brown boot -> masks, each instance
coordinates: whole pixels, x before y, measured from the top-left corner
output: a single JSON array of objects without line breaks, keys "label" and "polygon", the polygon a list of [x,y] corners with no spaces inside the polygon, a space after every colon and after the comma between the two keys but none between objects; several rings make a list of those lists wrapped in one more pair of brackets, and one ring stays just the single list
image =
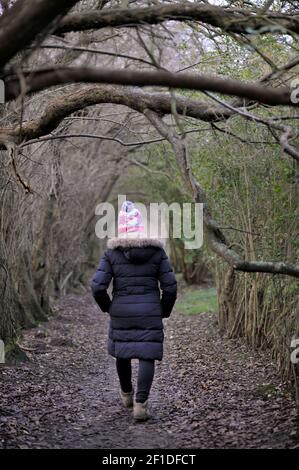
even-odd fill
[{"label": "brown boot", "polygon": [[124,391],[120,390],[120,396],[123,403],[125,407],[129,408],[133,407],[133,401],[134,391],[133,388],[131,392],[122,392]]},{"label": "brown boot", "polygon": [[149,418],[148,405],[148,400],[147,400],[143,403],[142,403],[134,401],[133,416],[136,421],[145,421]]}]

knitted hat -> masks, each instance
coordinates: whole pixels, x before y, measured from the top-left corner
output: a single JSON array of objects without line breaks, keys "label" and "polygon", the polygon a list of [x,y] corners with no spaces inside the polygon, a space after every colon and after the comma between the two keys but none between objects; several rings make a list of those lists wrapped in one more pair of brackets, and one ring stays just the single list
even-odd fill
[{"label": "knitted hat", "polygon": [[124,201],[118,217],[118,233],[121,234],[139,232],[144,232],[144,226],[142,220],[142,216],[139,210],[135,207],[133,202],[129,201]]}]

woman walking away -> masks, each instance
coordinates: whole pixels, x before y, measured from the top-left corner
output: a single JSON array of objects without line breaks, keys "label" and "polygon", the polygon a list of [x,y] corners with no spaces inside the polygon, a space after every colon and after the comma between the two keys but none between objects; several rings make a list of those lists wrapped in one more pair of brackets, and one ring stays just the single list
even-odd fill
[{"label": "woman walking away", "polygon": [[[116,358],[116,367],[120,383],[120,394],[123,404],[128,408],[133,406],[133,415],[136,421],[148,420],[148,398],[154,376],[155,360],[162,360],[164,335],[162,318],[169,318],[176,299],[177,285],[175,277],[164,249],[162,240],[157,238],[150,238],[143,236],[144,228],[140,211],[129,201],[125,201],[119,214],[118,225],[118,237],[108,240],[107,248],[101,260],[91,285],[94,298],[102,310],[110,314],[108,349],[109,354]],[[131,359],[139,359],[137,389],[135,399],[132,381]],[[106,291],[113,277],[112,301]]]}]

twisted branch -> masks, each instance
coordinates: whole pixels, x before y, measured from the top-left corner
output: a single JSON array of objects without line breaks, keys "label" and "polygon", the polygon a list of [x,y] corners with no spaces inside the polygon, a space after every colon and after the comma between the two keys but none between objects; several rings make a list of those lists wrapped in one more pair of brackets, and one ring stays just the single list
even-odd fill
[{"label": "twisted branch", "polygon": [[222,258],[235,270],[249,272],[262,272],[276,274],[283,274],[299,278],[299,265],[294,265],[283,262],[257,261],[245,261],[238,253],[231,249],[218,223],[213,219],[208,207],[205,192],[194,176],[188,161],[187,151],[184,140],[171,128],[152,110],[146,110],[144,114],[156,129],[171,145],[183,178],[193,197],[194,202],[203,204],[203,221],[208,242],[211,248],[216,254]]}]

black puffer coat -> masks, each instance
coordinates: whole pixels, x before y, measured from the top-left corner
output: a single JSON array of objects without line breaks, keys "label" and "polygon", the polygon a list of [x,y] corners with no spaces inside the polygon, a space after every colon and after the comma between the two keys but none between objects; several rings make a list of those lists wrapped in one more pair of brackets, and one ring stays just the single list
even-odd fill
[{"label": "black puffer coat", "polygon": [[[176,299],[177,287],[176,279],[160,240],[147,238],[128,239],[116,238],[108,241],[108,248],[101,259],[99,266],[93,279],[91,286],[94,298],[102,310],[110,313],[110,321],[108,347],[108,352],[115,357],[125,358],[154,359],[161,360],[163,355],[163,342],[164,336],[162,318],[169,317]],[[112,302],[107,292],[107,289],[113,277]],[[162,291],[162,298],[160,294],[159,284]]]}]

